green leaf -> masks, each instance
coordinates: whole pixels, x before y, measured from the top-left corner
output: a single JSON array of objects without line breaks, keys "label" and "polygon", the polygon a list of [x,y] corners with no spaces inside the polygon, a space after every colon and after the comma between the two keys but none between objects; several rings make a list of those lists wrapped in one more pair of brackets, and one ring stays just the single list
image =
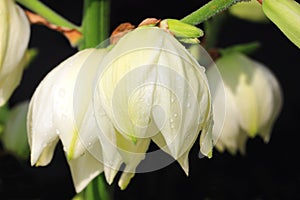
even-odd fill
[{"label": "green leaf", "polygon": [[299,48],[300,48],[300,4],[293,0],[263,0],[262,7],[264,12],[271,21],[285,34],[287,38],[291,41]]},{"label": "green leaf", "polygon": [[219,49],[219,51],[223,56],[226,55],[233,53],[242,53],[248,55],[253,53],[254,52],[261,46],[259,42],[252,42],[250,43],[240,44],[231,46],[223,49]]},{"label": "green leaf", "polygon": [[108,186],[108,185],[105,180],[104,174],[102,173],[92,181],[84,191],[84,199],[87,200],[112,200],[112,188]]}]

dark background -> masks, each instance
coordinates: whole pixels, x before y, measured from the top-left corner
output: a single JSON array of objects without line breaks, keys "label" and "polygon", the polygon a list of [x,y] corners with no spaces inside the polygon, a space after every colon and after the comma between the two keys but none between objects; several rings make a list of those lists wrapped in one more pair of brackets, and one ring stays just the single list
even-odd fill
[{"label": "dark background", "polygon": [[[245,156],[240,155],[232,156],[226,152],[222,154],[215,151],[212,159],[198,159],[198,152],[199,147],[195,145],[190,154],[190,174],[188,178],[176,163],[158,171],[142,174],[136,174],[125,191],[120,191],[116,185],[117,181],[113,183],[115,199],[128,199],[132,200],[141,199],[243,199],[300,199],[300,176],[298,160],[299,160],[299,98],[299,77],[298,70],[300,66],[299,49],[288,40],[272,23],[266,24],[256,24],[233,18],[222,27],[217,47],[224,47],[234,44],[255,41],[261,41],[262,47],[251,57],[266,64],[274,72],[282,86],[284,97],[284,104],[283,109],[275,125],[269,144],[264,144],[260,138],[249,139],[247,145],[247,151]],[[28,161],[22,162],[9,153],[0,156],[0,199],[70,199],[75,194],[70,175],[60,144],[56,151],[53,161],[47,167],[37,168],[30,167]],[[46,74],[63,60],[76,52],[61,34],[38,25],[33,25],[30,46],[31,47],[39,48],[39,55],[24,73],[22,82],[11,98],[10,105],[29,99],[33,93],[35,88]],[[195,0],[184,1],[178,0],[154,0],[150,1],[130,0],[117,1],[112,0],[111,15],[111,32],[119,23],[128,22],[136,25],[146,17],[167,18],[175,18],[180,19],[198,8],[207,1]],[[46,4],[71,21],[79,25],[82,17],[82,0],[64,0],[56,1],[50,0],[43,0]]]}]

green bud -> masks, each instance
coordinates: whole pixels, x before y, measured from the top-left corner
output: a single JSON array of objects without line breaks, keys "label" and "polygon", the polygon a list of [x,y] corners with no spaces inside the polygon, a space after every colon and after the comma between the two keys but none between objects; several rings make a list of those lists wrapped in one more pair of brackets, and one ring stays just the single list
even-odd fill
[{"label": "green bud", "polygon": [[267,17],[274,23],[275,23],[278,28],[299,48],[300,48],[300,4],[293,0],[263,0],[262,5],[263,10]]},{"label": "green bud", "polygon": [[200,37],[204,35],[203,31],[195,26],[185,23],[179,20],[173,19],[165,19],[161,21],[161,26],[163,27],[167,27],[176,37],[183,38],[196,38]]}]

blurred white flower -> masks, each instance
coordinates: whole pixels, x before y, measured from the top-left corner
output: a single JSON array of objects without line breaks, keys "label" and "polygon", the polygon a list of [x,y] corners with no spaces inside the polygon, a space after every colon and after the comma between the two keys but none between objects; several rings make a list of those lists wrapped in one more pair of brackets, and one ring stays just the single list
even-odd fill
[{"label": "blurred white flower", "polygon": [[23,10],[12,0],[0,0],[0,22],[1,26],[0,33],[0,106],[6,103],[17,86],[18,86],[21,79],[24,67],[24,58],[25,54],[28,44],[30,36],[30,25],[28,20]]},{"label": "blurred white flower", "polygon": [[[217,138],[216,148],[221,151],[225,149],[234,154],[239,150],[240,152],[245,153],[245,144],[248,137],[252,138],[259,134],[265,142],[269,141],[273,125],[279,114],[282,106],[282,95],[280,86],[276,78],[271,71],[262,64],[251,59],[239,53],[231,53],[220,58],[215,62],[220,72],[224,82],[225,96],[225,121],[216,114],[214,116],[215,127],[213,129],[213,135]],[[215,74],[210,72],[208,68],[207,73],[208,79],[214,78]],[[215,130],[222,130],[220,134]],[[218,112],[216,109],[214,112]]]}]

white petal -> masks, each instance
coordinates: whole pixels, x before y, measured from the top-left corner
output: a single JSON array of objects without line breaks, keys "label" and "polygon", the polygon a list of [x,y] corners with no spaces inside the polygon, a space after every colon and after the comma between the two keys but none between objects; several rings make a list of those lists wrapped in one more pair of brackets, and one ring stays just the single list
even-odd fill
[{"label": "white petal", "polygon": [[123,172],[118,182],[118,184],[121,190],[127,189],[126,188],[130,182],[130,180],[134,177],[135,173],[129,173]]},{"label": "white petal", "polygon": [[19,84],[22,75],[24,64],[23,66],[22,60],[25,54],[26,49],[28,45],[30,34],[30,25],[28,20],[23,10],[12,1],[10,0],[2,0],[0,4],[0,22],[1,26],[0,35],[0,106],[4,104],[9,98],[14,90]]},{"label": "white petal", "polygon": [[78,72],[85,59],[92,51],[92,48],[78,53],[68,59],[55,68],[45,77],[37,88],[30,102],[28,120],[28,133],[31,146],[33,163],[34,161],[48,144],[56,140],[59,136],[63,143],[64,149],[72,158],[80,155],[83,153],[84,149],[78,140],[77,132],[78,132],[75,122],[73,110],[73,91]]},{"label": "white petal", "polygon": [[17,65],[10,73],[3,77],[2,78],[0,74],[0,106],[4,105],[10,97],[14,91],[15,89],[19,84],[21,80],[23,72],[23,69],[24,67],[22,62]]},{"label": "white petal", "polygon": [[[53,126],[53,114],[52,107],[47,105],[53,104],[53,100],[48,98],[48,94],[51,90],[50,84],[44,84],[42,83],[36,90],[30,102],[29,107],[27,119],[27,130],[28,138],[31,150],[31,164],[34,165],[39,159],[45,148],[49,145],[52,146],[49,148],[54,150],[53,144],[56,144],[58,140],[58,137]],[[47,151],[50,155],[45,155],[42,157],[47,157],[47,162],[41,162],[47,164],[52,157],[53,152]],[[49,75],[46,81],[50,83],[54,82],[54,77]]]},{"label": "white petal", "polygon": [[102,158],[102,162],[104,166],[104,171],[106,179],[109,184],[111,184],[119,169],[123,161],[121,156],[119,153],[118,148],[116,145],[116,132],[113,126],[113,125],[109,119],[106,115],[101,104],[98,104],[100,101],[95,98],[95,102],[94,106],[95,112],[96,121],[99,128],[99,131],[97,135],[102,147],[103,151]]},{"label": "white petal", "polygon": [[[266,142],[268,142],[270,138],[271,131],[274,123],[278,116],[282,108],[283,101],[283,97],[280,85],[278,81],[275,76],[270,70],[260,63],[253,61],[256,65],[257,69],[262,71],[263,78],[267,80],[268,82],[269,90],[271,90],[272,95],[271,102],[265,102],[265,104],[262,104],[261,109],[264,110],[270,110],[270,112],[268,116],[267,113],[269,112],[261,112],[261,117],[260,117],[262,122],[260,127],[259,134],[264,140]],[[258,95],[262,95],[264,94],[260,94]]]},{"label": "white petal", "polygon": [[[52,86],[51,98],[53,98],[53,103],[52,107],[53,111],[53,122],[55,127],[59,134],[59,136],[62,141],[64,148],[68,155],[68,158],[71,159],[81,155],[85,150],[80,141],[78,137],[79,126],[78,122],[75,117],[73,100],[74,102],[74,91],[77,78],[82,66],[86,60],[94,51],[94,49],[86,49],[88,50],[81,51],[77,53],[73,56],[69,58],[56,68],[60,71],[55,74],[55,82]],[[87,98],[84,94],[81,97],[81,99]],[[78,115],[81,113],[75,113]]]},{"label": "white petal", "polygon": [[101,173],[103,172],[103,165],[91,155],[87,152],[85,152],[85,154],[77,158],[68,161],[70,168],[74,185],[77,193],[81,192],[93,179]]},{"label": "white petal", "polygon": [[1,5],[1,25],[6,26],[1,28],[0,37],[1,41],[0,50],[0,55],[1,53],[0,60],[1,78],[11,72],[14,68],[18,66],[23,57],[29,41],[30,33],[30,25],[28,20],[23,10],[11,0],[2,0]]},{"label": "white petal", "polygon": [[218,143],[222,143],[231,153],[235,153],[238,149],[238,145],[237,141],[241,131],[239,123],[239,115],[238,110],[236,106],[235,100],[231,91],[226,86],[225,91],[226,91],[225,110],[225,119],[220,117],[215,112],[214,115],[214,131],[220,130],[221,132],[222,133],[214,132],[213,133],[214,135],[218,135],[217,142],[217,146],[218,148]]}]

